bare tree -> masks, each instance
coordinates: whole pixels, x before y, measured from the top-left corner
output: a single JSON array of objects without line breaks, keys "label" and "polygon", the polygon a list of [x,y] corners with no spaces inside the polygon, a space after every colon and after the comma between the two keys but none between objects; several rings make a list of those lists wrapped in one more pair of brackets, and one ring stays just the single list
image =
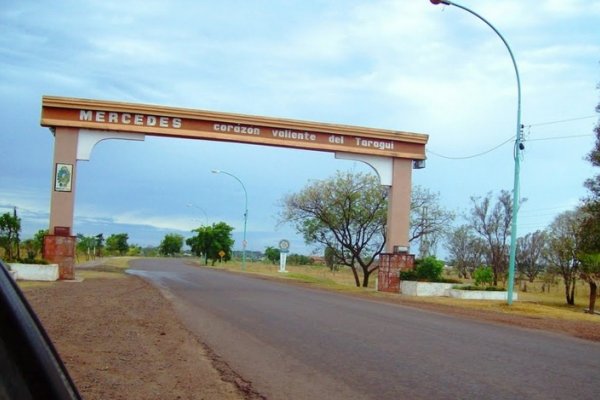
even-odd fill
[{"label": "bare tree", "polygon": [[471,277],[474,270],[484,263],[484,258],[486,251],[485,246],[485,242],[475,234],[472,227],[468,225],[463,225],[450,232],[447,236],[447,240],[445,246],[449,253],[452,265],[457,271],[460,277],[467,279]]},{"label": "bare tree", "polygon": [[579,234],[583,216],[579,210],[574,211],[567,211],[558,215],[551,224],[548,231],[549,238],[546,259],[550,267],[558,272],[562,276],[565,288],[565,295],[567,304],[574,305],[575,293],[575,285],[579,272],[580,263],[578,258],[579,244]]},{"label": "bare tree", "polygon": [[519,272],[527,277],[529,282],[533,283],[536,277],[545,269],[544,258],[544,253],[546,249],[547,239],[547,235],[545,231],[538,231],[528,234],[523,237],[518,238],[517,242],[516,257],[516,266]]},{"label": "bare tree", "polygon": [[420,257],[424,258],[432,253],[441,237],[446,233],[455,216],[452,212],[445,209],[440,205],[439,193],[435,193],[426,188],[417,185],[412,188],[409,242],[413,243],[419,242]]},{"label": "bare tree", "polygon": [[471,225],[474,229],[486,243],[487,247],[487,260],[493,271],[494,275],[494,286],[497,286],[499,280],[504,278],[508,265],[508,259],[509,241],[512,216],[512,198],[510,192],[502,190],[499,195],[496,203],[492,205],[492,192],[488,193],[484,198],[472,197],[473,208],[471,210]]}]

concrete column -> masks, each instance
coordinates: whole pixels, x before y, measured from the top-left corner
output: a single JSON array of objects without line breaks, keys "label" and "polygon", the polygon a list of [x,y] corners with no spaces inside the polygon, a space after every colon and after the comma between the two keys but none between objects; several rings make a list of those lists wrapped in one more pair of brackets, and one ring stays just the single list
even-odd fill
[{"label": "concrete column", "polygon": [[[76,179],[76,172],[78,132],[78,128],[63,128],[57,127],[55,133],[54,156],[54,160],[52,176],[51,202],[50,221],[50,234],[55,234],[55,228],[69,228],[67,235],[72,235],[72,231],[74,212],[74,203]],[[64,164],[72,166],[72,174],[70,184],[70,191],[60,191],[56,189],[57,169],[57,164]]]},{"label": "concrete column", "polygon": [[[73,231],[74,203],[76,180],[77,146],[79,132],[78,128],[63,128],[57,127],[54,133],[55,138],[54,151],[54,161],[52,169],[51,197],[50,214],[49,235],[44,238],[44,257],[48,262],[59,264],[59,279],[74,279],[75,249],[76,242]],[[65,166],[70,175],[67,180],[58,181],[59,164]]]},{"label": "concrete column", "polygon": [[412,159],[393,158],[392,186],[390,187],[388,207],[386,252],[392,253],[395,246],[399,246],[408,247],[409,243],[410,213],[411,191],[412,184],[411,180],[412,174]]}]

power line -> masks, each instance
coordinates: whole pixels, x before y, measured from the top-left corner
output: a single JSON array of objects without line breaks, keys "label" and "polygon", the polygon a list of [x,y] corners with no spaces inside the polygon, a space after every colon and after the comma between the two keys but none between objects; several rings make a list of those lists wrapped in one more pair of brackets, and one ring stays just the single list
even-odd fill
[{"label": "power line", "polygon": [[[505,141],[489,149],[482,152],[466,156],[447,156],[426,148],[426,152],[441,158],[452,160],[462,160],[476,158],[487,154],[495,150],[512,141],[516,137],[513,135]],[[586,116],[566,119],[532,124],[522,125],[523,128],[528,128],[547,125],[557,124],[586,119],[596,118],[599,116],[593,115],[589,116]],[[535,139],[528,138],[523,141],[535,141],[558,140],[580,138],[594,136],[591,132],[590,134],[570,135],[549,137],[533,138]],[[527,135],[531,135],[529,131]]]},{"label": "power line", "polygon": [[497,149],[513,140],[516,137],[513,135],[505,141],[487,150],[473,155],[456,157],[446,156],[435,152],[429,149],[426,149],[426,152],[442,158],[453,160],[460,160],[469,159],[481,156],[489,153]]},{"label": "power line", "polygon": [[547,137],[528,139],[525,140],[527,141],[539,141],[554,140],[567,139],[576,138],[589,137],[594,136],[591,132],[590,134],[570,135],[561,136]]},{"label": "power line", "polygon": [[526,127],[542,126],[547,125],[562,123],[574,121],[586,119],[596,118],[599,116],[593,115],[589,116],[587,116],[572,118],[560,120],[546,122],[524,125]]}]

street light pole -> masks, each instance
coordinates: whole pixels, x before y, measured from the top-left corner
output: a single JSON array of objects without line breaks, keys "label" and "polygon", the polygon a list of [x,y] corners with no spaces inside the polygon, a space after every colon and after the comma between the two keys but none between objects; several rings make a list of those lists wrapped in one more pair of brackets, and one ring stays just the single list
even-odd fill
[{"label": "street light pole", "polygon": [[205,218],[206,222],[206,226],[209,226],[209,221],[208,216],[205,210],[202,208],[194,204],[190,203],[189,203],[185,205],[187,206],[185,207],[192,208],[196,208],[200,210],[203,214]]},{"label": "street light pole", "polygon": [[500,32],[487,20],[472,10],[466,7],[449,0],[429,0],[434,5],[442,4],[450,6],[454,6],[464,10],[478,18],[491,28],[503,42],[507,49],[511,58],[516,77],[518,99],[517,102],[517,111],[516,130],[514,150],[513,154],[514,158],[514,178],[511,226],[511,238],[509,258],[509,270],[507,294],[507,301],[508,305],[512,305],[514,285],[515,258],[516,254],[517,226],[518,211],[520,200],[520,153],[524,148],[521,128],[521,88],[520,77],[516,61],[509,45]]},{"label": "street light pole", "polygon": [[247,225],[248,209],[248,195],[245,186],[241,180],[236,176],[228,172],[220,170],[215,169],[210,172],[217,174],[220,173],[225,174],[233,178],[238,181],[241,185],[244,191],[245,196],[244,223],[243,237],[242,266],[242,270],[246,270],[246,247],[247,243],[246,238]]}]

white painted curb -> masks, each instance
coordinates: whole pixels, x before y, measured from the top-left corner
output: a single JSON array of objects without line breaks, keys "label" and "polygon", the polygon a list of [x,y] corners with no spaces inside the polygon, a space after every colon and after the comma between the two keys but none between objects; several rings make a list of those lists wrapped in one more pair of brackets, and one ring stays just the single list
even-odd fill
[{"label": "white painted curb", "polygon": [[11,263],[10,266],[12,271],[16,273],[16,280],[43,281],[57,281],[59,278],[59,269],[58,264],[50,264],[46,265],[36,264],[29,264]]}]

